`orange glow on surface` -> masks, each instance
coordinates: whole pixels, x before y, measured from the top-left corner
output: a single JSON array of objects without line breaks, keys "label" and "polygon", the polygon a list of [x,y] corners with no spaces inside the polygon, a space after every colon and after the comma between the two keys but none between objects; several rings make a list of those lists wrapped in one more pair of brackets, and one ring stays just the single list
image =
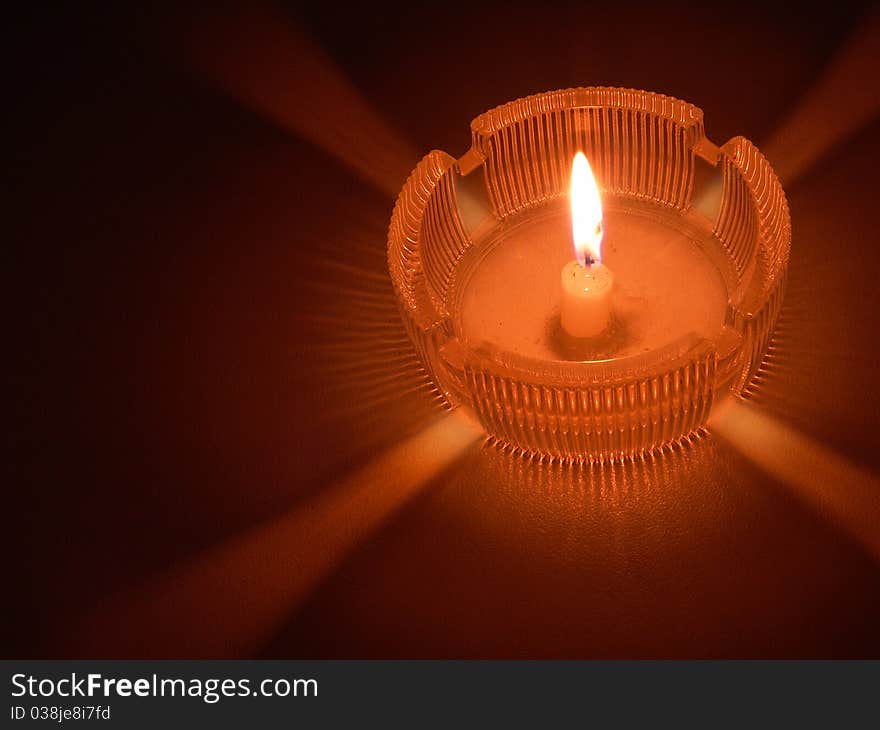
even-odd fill
[{"label": "orange glow on surface", "polygon": [[599,191],[589,163],[583,152],[578,151],[572,163],[571,186],[570,196],[573,240],[577,258],[582,265],[601,261],[601,243],[603,235],[603,215]]}]

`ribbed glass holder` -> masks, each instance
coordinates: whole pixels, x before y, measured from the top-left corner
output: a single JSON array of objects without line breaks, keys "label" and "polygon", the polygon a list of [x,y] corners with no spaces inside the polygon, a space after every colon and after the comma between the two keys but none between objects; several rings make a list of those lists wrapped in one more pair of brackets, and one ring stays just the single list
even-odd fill
[{"label": "ribbed glass holder", "polygon": [[[490,110],[471,122],[472,147],[457,160],[441,150],[429,153],[410,175],[399,196],[391,220],[388,245],[389,267],[407,329],[428,372],[451,405],[472,407],[491,436],[526,451],[550,456],[601,461],[635,455],[687,438],[703,426],[719,393],[740,392],[753,376],[767,348],[781,303],[790,248],[790,217],[785,195],[768,162],[749,140],[737,136],[718,148],[704,136],[702,111],[684,101],[644,91],[610,88],[574,88],[531,96]],[[546,338],[553,340],[553,306],[535,315],[529,307],[528,276],[541,291],[543,261],[553,257],[567,202],[572,158],[579,149],[587,154],[601,190],[612,257],[619,251],[616,275],[626,292],[627,255],[637,258],[632,280],[664,264],[661,295],[631,287],[629,308],[618,316],[620,332],[638,331],[638,322],[663,322],[663,310],[698,313],[699,326],[687,318],[669,313],[666,325],[643,325],[644,334],[621,336],[580,354],[545,347],[527,332],[530,320],[547,321]],[[518,315],[504,318],[505,276],[511,279]],[[502,306],[483,334],[478,314]],[[505,341],[512,324],[525,332],[522,345]],[[719,291],[717,317],[707,293]]]}]

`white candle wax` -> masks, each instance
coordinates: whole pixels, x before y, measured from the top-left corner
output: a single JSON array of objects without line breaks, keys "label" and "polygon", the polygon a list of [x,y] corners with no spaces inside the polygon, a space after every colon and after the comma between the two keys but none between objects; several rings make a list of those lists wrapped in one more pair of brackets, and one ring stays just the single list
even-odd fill
[{"label": "white candle wax", "polygon": [[600,263],[583,266],[578,260],[573,260],[563,268],[561,276],[562,289],[561,312],[561,323],[563,328],[570,336],[578,338],[594,337],[602,333],[608,326],[611,314],[614,278],[610,268]]},{"label": "white candle wax", "polygon": [[561,277],[562,289],[561,323],[565,332],[576,338],[596,337],[606,329],[610,320],[614,278],[610,269],[601,263],[601,245],[604,232],[602,207],[598,188],[587,158],[580,150],[575,156],[572,165],[570,200],[572,223],[572,234],[577,260],[571,261],[563,268]]}]

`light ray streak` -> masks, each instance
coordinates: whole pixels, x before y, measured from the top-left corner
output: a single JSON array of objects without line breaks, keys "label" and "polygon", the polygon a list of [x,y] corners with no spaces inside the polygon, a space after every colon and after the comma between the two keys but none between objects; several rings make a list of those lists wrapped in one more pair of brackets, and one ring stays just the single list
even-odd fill
[{"label": "light ray streak", "polygon": [[832,522],[860,544],[880,564],[880,477],[852,463],[828,447],[765,413],[755,406],[738,399],[730,398],[715,408],[710,421],[711,430],[734,446],[747,459],[782,483],[804,504]]},{"label": "light ray streak", "polygon": [[189,34],[182,42],[190,63],[207,79],[225,93],[258,112],[282,128],[292,132],[321,148],[343,163],[359,177],[389,196],[396,196],[408,174],[418,161],[419,155],[381,117],[317,43],[279,7],[239,3],[231,11],[206,13],[187,24]]},{"label": "light ray streak", "polygon": [[783,184],[790,186],[807,172],[824,156],[876,117],[880,111],[880,85],[876,77],[876,66],[880,53],[880,10],[876,9],[866,18],[777,130],[761,147]]},{"label": "light ray streak", "polygon": [[376,457],[371,463],[316,495],[280,518],[208,550],[131,590],[112,597],[82,621],[73,634],[73,652],[87,646],[90,655],[146,657],[238,657],[252,654],[303,604],[324,579],[333,573],[352,551],[365,542],[437,475],[460,458],[469,447],[484,435],[481,429],[462,411],[444,415],[420,432]]}]

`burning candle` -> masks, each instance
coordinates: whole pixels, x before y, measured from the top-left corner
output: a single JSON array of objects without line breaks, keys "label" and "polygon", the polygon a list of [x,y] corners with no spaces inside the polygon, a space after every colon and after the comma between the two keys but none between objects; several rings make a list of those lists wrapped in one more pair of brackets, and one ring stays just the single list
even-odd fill
[{"label": "burning candle", "polygon": [[575,338],[584,338],[598,336],[607,328],[610,320],[614,279],[611,270],[601,262],[601,245],[603,234],[603,216],[599,192],[588,161],[585,155],[579,151],[575,156],[572,166],[570,202],[571,208],[572,232],[576,258],[564,266],[561,276],[562,290],[561,323],[566,333]]}]

